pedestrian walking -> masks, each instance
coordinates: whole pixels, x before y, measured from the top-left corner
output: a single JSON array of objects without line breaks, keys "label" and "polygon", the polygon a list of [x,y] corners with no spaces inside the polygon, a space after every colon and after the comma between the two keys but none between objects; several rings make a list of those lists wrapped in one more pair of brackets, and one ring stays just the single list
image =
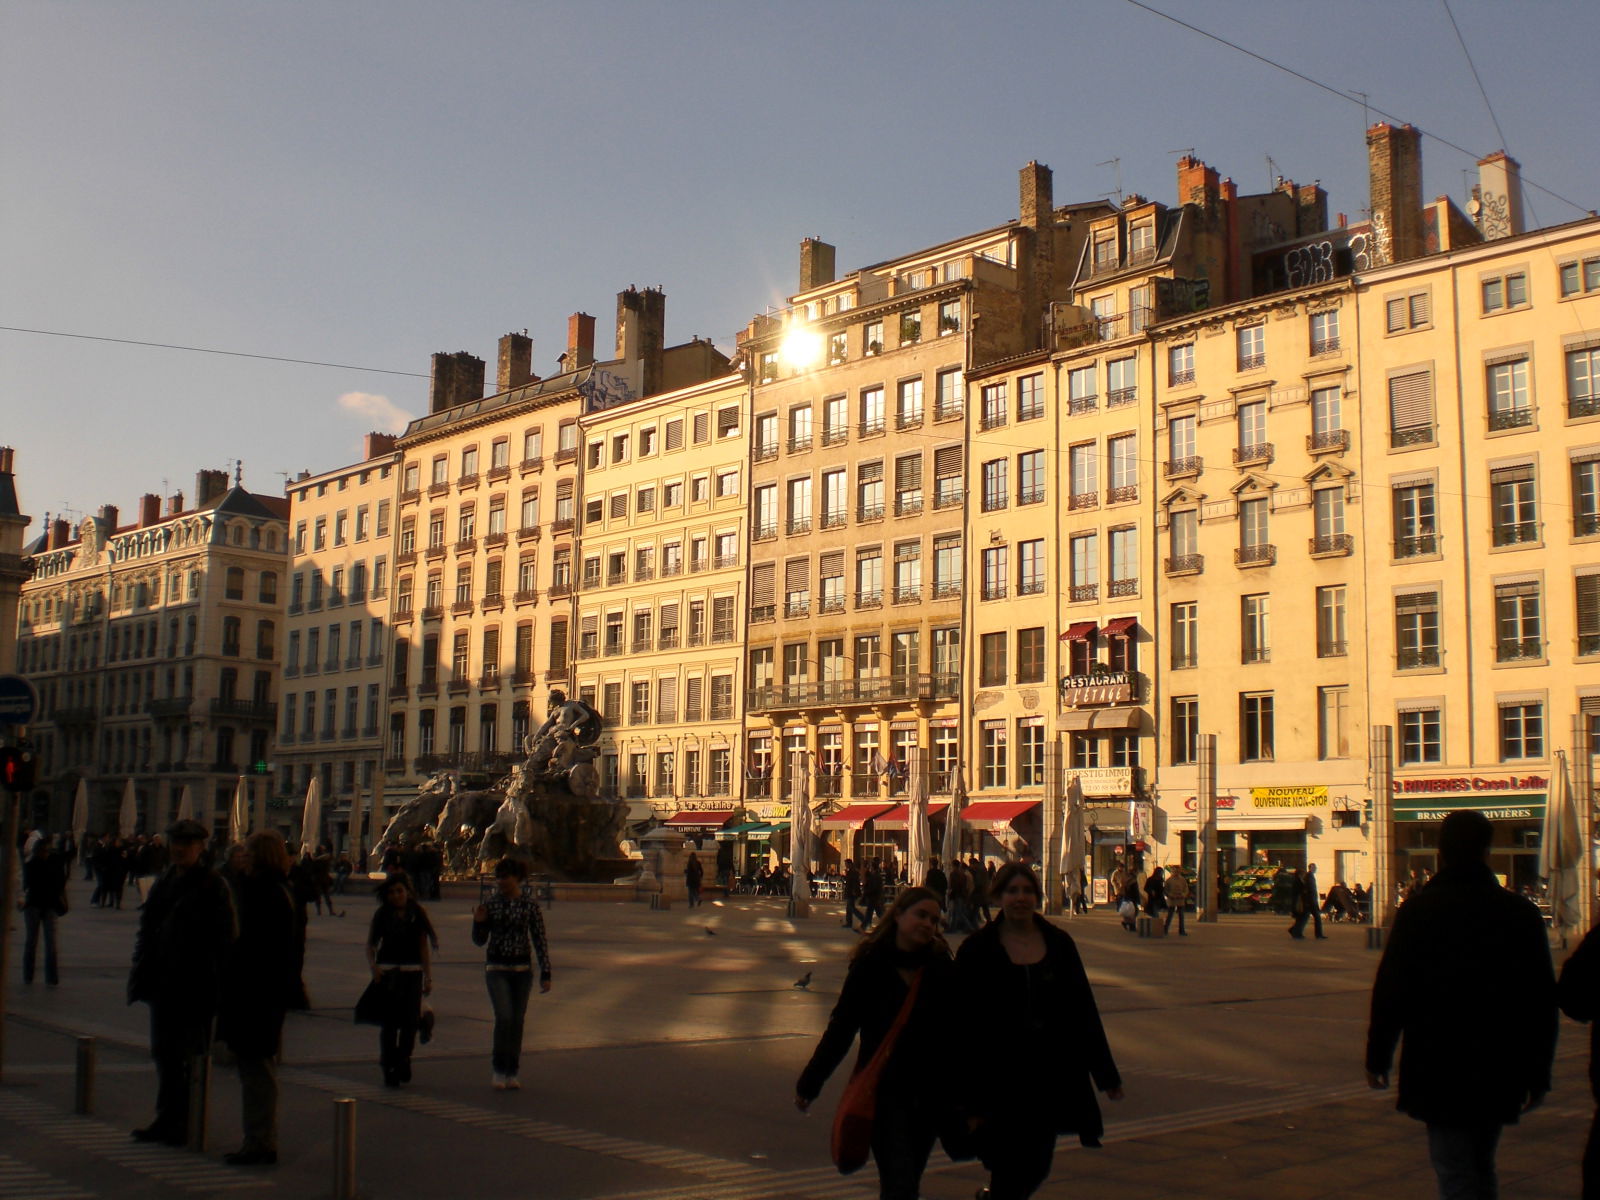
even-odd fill
[{"label": "pedestrian walking", "polygon": [[1543,920],[1535,904],[1502,888],[1487,864],[1493,829],[1487,817],[1474,810],[1459,810],[1443,819],[1439,842],[1440,872],[1398,910],[1374,981],[1365,1062],[1367,1081],[1375,1089],[1387,1088],[1396,1044],[1401,1044],[1397,1108],[1427,1125],[1429,1151],[1441,1198],[1496,1196],[1495,1152],[1503,1128],[1537,1106],[1549,1090],[1558,1027],[1555,982]]},{"label": "pedestrian walking", "polygon": [[1316,874],[1316,864],[1312,863],[1307,866],[1304,881],[1305,900],[1308,913],[1313,923],[1314,937],[1318,939],[1325,938],[1322,925],[1322,900]]},{"label": "pedestrian walking", "polygon": [[1165,907],[1165,890],[1163,869],[1159,866],[1155,866],[1144,884],[1144,913],[1154,920],[1160,916]]},{"label": "pedestrian walking", "polygon": [[936,894],[942,907],[947,905],[949,894],[949,878],[942,868],[938,857],[934,856],[930,858],[923,885]]},{"label": "pedestrian walking", "polygon": [[[1563,966],[1558,983],[1558,999],[1561,1010],[1575,1020],[1591,1023],[1589,1074],[1591,1093],[1600,1103],[1600,928],[1590,931]],[[1600,1107],[1596,1108],[1582,1157],[1582,1200],[1600,1200]]]},{"label": "pedestrian walking", "polygon": [[187,1141],[191,1070],[208,1055],[224,962],[236,935],[235,915],[227,884],[201,860],[209,834],[200,822],[184,818],[168,829],[170,863],[151,889],[140,916],[127,991],[128,1003],[142,1002],[150,1006],[151,1050],[158,1078],[155,1118],[132,1133],[135,1140],[181,1145]]},{"label": "pedestrian walking", "polygon": [[842,891],[844,906],[844,915],[843,926],[848,929],[854,928],[855,921],[861,921],[861,929],[864,934],[868,927],[867,916],[858,910],[857,903],[862,894],[862,871],[853,860],[846,859],[842,875]]},{"label": "pedestrian walking", "polygon": [[245,843],[242,870],[235,887],[239,935],[230,952],[223,975],[218,1018],[218,1037],[232,1049],[240,1079],[243,1138],[240,1148],[224,1157],[227,1164],[238,1166],[273,1165],[278,1159],[278,1087],[276,1069],[286,1011],[308,1007],[302,980],[304,952],[304,922],[287,884],[292,863],[282,836],[273,829],[252,834]]},{"label": "pedestrian walking", "polygon": [[1185,928],[1185,910],[1189,899],[1190,891],[1187,879],[1181,867],[1173,864],[1166,872],[1164,882],[1164,895],[1166,907],[1164,929],[1169,932],[1175,913],[1179,924],[1179,936],[1187,936]]},{"label": "pedestrian walking", "polygon": [[1072,937],[1038,915],[1043,893],[1036,875],[1021,863],[1007,863],[997,870],[992,891],[1001,917],[968,938],[962,944],[956,958],[959,1012],[1005,1013],[1006,1036],[1029,1048],[1031,1070],[1009,1074],[1002,1084],[971,1091],[978,1156],[990,1173],[989,1187],[978,1194],[984,1200],[1024,1200],[1034,1194],[1050,1174],[1058,1134],[1075,1133],[1084,1147],[1099,1147],[1104,1125],[1094,1092],[1097,1088],[1113,1101],[1123,1098],[1122,1086],[1087,975]]},{"label": "pedestrian walking", "polygon": [[1303,868],[1296,867],[1292,874],[1286,901],[1294,918],[1288,930],[1289,935],[1298,940],[1303,939],[1305,926],[1312,914],[1315,904],[1311,897]]},{"label": "pedestrian walking", "polygon": [[496,1090],[520,1089],[519,1071],[525,1014],[533,982],[533,962],[538,959],[540,993],[551,991],[552,975],[545,928],[538,902],[524,891],[528,868],[519,859],[503,858],[495,865],[496,892],[474,909],[472,935],[475,944],[486,947],[485,978],[494,1018],[492,1046],[492,1083]]},{"label": "pedestrian walking", "polygon": [[[1125,875],[1121,893],[1117,902],[1117,910],[1122,926],[1126,931],[1133,932],[1137,929],[1136,919],[1139,913],[1141,898],[1140,886],[1136,874],[1129,872]],[[996,878],[998,882],[998,871]]]},{"label": "pedestrian walking", "polygon": [[52,987],[59,985],[59,967],[56,922],[68,912],[66,893],[69,866],[54,847],[52,838],[45,836],[37,840],[22,869],[22,896],[19,906],[24,914],[25,934],[22,961],[23,984],[31,984],[35,977],[37,955],[41,932],[43,936],[45,983]]},{"label": "pedestrian walking", "polygon": [[400,872],[388,874],[376,890],[379,903],[369,928],[366,951],[373,981],[380,989],[380,1065],[385,1085],[393,1088],[412,1081],[411,1059],[420,1022],[423,998],[432,991],[431,953],[438,939],[425,909],[417,900],[408,874]]},{"label": "pedestrian walking", "polygon": [[687,905],[692,908],[701,904],[701,892],[704,875],[704,868],[695,852],[690,849],[684,871],[687,894]]},{"label": "pedestrian walking", "polygon": [[877,860],[868,860],[865,870],[862,889],[863,912],[863,929],[869,927],[875,918],[883,916],[884,910],[884,890],[885,880]]},{"label": "pedestrian walking", "polygon": [[947,1036],[955,1012],[952,1007],[954,966],[939,930],[941,907],[935,892],[923,887],[906,887],[897,894],[887,913],[851,954],[845,981],[825,1030],[796,1084],[795,1106],[804,1113],[859,1037],[859,1049],[852,1076],[867,1068],[898,1022],[899,1028],[879,1077],[871,1124],[871,1154],[877,1168],[880,1200],[916,1200],[925,1165],[938,1134],[956,1123],[947,1070]]},{"label": "pedestrian walking", "polygon": [[948,894],[947,927],[950,932],[971,932],[975,927],[971,906],[973,882],[971,873],[959,857],[952,860],[948,878],[949,889]]},{"label": "pedestrian walking", "polygon": [[976,914],[981,915],[981,923],[987,925],[993,918],[990,906],[990,893],[992,881],[992,873],[979,856],[974,855],[969,858],[968,866],[972,876],[972,901]]}]

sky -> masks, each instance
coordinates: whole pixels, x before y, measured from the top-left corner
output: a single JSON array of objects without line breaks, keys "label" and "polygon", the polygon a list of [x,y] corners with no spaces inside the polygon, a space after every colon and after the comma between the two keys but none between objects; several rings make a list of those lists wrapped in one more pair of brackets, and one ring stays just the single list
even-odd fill
[{"label": "sky", "polygon": [[[1368,202],[1363,128],[1384,113],[1424,129],[1424,192],[1466,202],[1477,158],[1504,147],[1523,165],[1531,227],[1567,223],[1600,206],[1600,159],[1593,134],[1600,5],[1588,0],[1025,0],[882,2],[420,0],[5,0],[0,28],[0,442],[14,447],[23,510],[74,517],[115,503],[127,519],[143,492],[192,494],[197,470],[241,466],[247,488],[280,494],[286,477],[358,461],[366,431],[396,432],[425,409],[430,354],[465,349],[487,360],[491,387],[499,335],[528,330],[537,373],[553,374],[571,312],[595,314],[603,358],[621,289],[663,287],[669,345],[701,335],[729,352],[742,325],[796,290],[800,239],[814,235],[837,246],[840,274],[1016,218],[1019,168],[1034,159],[1052,167],[1057,205],[1133,192],[1175,203],[1175,159],[1190,151],[1254,193],[1281,176],[1326,187],[1331,209],[1359,221]],[[1159,15],[1163,12],[1259,56],[1231,48]]]}]

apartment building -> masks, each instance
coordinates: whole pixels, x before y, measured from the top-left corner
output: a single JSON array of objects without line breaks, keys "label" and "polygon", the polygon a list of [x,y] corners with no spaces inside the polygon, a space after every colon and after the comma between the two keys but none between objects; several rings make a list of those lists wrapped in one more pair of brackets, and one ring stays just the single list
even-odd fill
[{"label": "apartment building", "polygon": [[[578,481],[582,516],[576,553],[579,562],[574,673],[578,695],[604,716],[600,761],[603,793],[628,799],[632,823],[667,822],[688,833],[706,833],[725,825],[737,805],[743,729],[736,685],[742,665],[745,522],[748,461],[747,382],[737,374],[591,412],[579,420],[583,457]],[[776,816],[769,806],[755,808],[757,817]]]},{"label": "apartment building", "polygon": [[401,457],[390,664],[386,803],[399,803],[433,772],[447,767],[484,780],[520,759],[526,737],[545,719],[548,688],[571,688],[583,421],[586,415],[727,374],[727,359],[705,340],[664,347],[664,294],[631,288],[618,295],[615,358],[595,361],[593,316],[574,313],[556,375],[543,379],[532,373],[532,339],[511,333],[500,341],[496,391],[484,397],[484,361],[464,352],[434,356],[429,414],[410,423],[395,444]]},{"label": "apartment building", "polygon": [[[15,484],[13,447],[0,446],[0,630],[10,631],[16,629],[21,587],[31,573],[31,567],[26,563],[23,553],[26,529],[32,518],[21,512]],[[16,670],[15,639],[0,636],[0,673],[11,673]]]},{"label": "apartment building", "polygon": [[345,822],[357,797],[369,797],[379,782],[387,704],[384,697],[386,655],[390,644],[388,621],[399,466],[392,435],[367,434],[362,461],[315,475],[304,473],[286,486],[292,535],[283,668],[284,689],[278,737],[276,798],[280,807],[294,807],[315,778],[320,779],[324,814],[330,822]]},{"label": "apartment building", "polygon": [[251,776],[256,815],[264,815],[277,711],[285,574],[288,561],[287,500],[249,492],[224,471],[199,471],[193,507],[185,507],[183,495],[141,497],[136,521],[124,525],[112,504],[74,524],[58,518],[23,552],[34,560],[33,577],[21,587],[17,668],[33,681],[41,697],[41,718],[29,728],[40,759],[31,819],[47,828],[68,828],[78,782],[88,782],[90,800],[89,829],[99,833],[115,827],[125,784],[134,782],[140,832],[160,832],[171,821],[186,790],[196,818],[224,833],[238,777]]}]

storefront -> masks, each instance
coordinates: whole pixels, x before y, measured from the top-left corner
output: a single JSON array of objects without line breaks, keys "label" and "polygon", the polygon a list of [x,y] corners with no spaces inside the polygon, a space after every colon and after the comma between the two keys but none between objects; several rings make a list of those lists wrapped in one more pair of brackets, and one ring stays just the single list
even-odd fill
[{"label": "storefront", "polygon": [[1451,812],[1466,808],[1484,813],[1494,829],[1489,864],[1504,886],[1517,891],[1537,891],[1539,884],[1539,855],[1549,781],[1544,775],[1469,774],[1452,776],[1408,776],[1395,778],[1392,802],[1397,883],[1402,886],[1417,872],[1438,870],[1437,848],[1441,821]]},{"label": "storefront", "polygon": [[724,808],[681,810],[662,822],[662,827],[681,834],[698,848],[703,848],[711,842],[714,834],[728,825],[738,810],[731,807]]},{"label": "storefront", "polygon": [[874,857],[861,833],[868,821],[888,811],[895,806],[879,802],[846,805],[822,818],[819,823],[822,839],[819,849],[819,860],[831,852],[829,860],[841,865],[847,859],[859,861],[864,857]]},{"label": "storefront", "polygon": [[[1252,911],[1272,907],[1273,885],[1279,874],[1309,865],[1308,833],[1312,822],[1329,803],[1327,785],[1303,785],[1288,787],[1262,787],[1217,796],[1217,842],[1214,867],[1222,909],[1230,911]],[[1170,856],[1190,870],[1198,869],[1197,800],[1193,796],[1182,798],[1180,811],[1166,814],[1167,836],[1162,839]]]},{"label": "storefront", "polygon": [[995,859],[1032,861],[1042,849],[1042,801],[1038,799],[981,800],[970,803],[960,810],[959,818],[967,829],[969,839],[975,834],[978,842],[975,852],[986,861]]},{"label": "storefront", "polygon": [[[864,853],[869,857],[885,859],[893,855],[904,865],[907,861],[909,845],[910,805],[900,804],[873,818],[863,841]],[[946,814],[950,806],[948,801],[928,803],[928,813],[930,832],[930,855],[939,856],[943,845]]]}]

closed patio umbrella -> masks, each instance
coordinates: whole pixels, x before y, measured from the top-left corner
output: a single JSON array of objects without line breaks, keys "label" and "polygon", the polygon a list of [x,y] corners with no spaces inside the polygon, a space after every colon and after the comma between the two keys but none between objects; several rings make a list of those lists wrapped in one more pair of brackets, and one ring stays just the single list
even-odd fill
[{"label": "closed patio umbrella", "polygon": [[1556,750],[1555,767],[1550,780],[1540,852],[1540,874],[1546,878],[1553,925],[1563,934],[1579,925],[1579,865],[1583,855],[1581,827],[1573,797],[1565,751]]},{"label": "closed patio umbrella", "polygon": [[131,838],[135,833],[137,822],[137,799],[134,781],[130,778],[125,782],[119,811],[118,830],[120,836],[125,839]]},{"label": "closed patio umbrella", "polygon": [[179,803],[175,819],[177,821],[194,819],[194,804],[190,785],[185,784],[181,790]]},{"label": "closed patio umbrella", "polygon": [[89,825],[89,793],[87,781],[80,778],[75,791],[71,823],[71,831],[75,843],[81,846]]},{"label": "closed patio umbrella", "polygon": [[230,845],[243,842],[249,831],[249,786],[246,778],[242,774],[237,780],[230,813],[228,840]]},{"label": "closed patio umbrella", "polygon": [[302,852],[308,851],[315,852],[316,842],[322,819],[321,776],[313,775],[307,789],[302,814],[300,838]]},{"label": "closed patio umbrella", "polygon": [[932,839],[928,813],[928,798],[929,782],[927,774],[928,750],[921,748],[914,750],[911,778],[911,795],[908,805],[907,842],[908,878],[913,886],[920,886],[926,878],[929,866]]}]

